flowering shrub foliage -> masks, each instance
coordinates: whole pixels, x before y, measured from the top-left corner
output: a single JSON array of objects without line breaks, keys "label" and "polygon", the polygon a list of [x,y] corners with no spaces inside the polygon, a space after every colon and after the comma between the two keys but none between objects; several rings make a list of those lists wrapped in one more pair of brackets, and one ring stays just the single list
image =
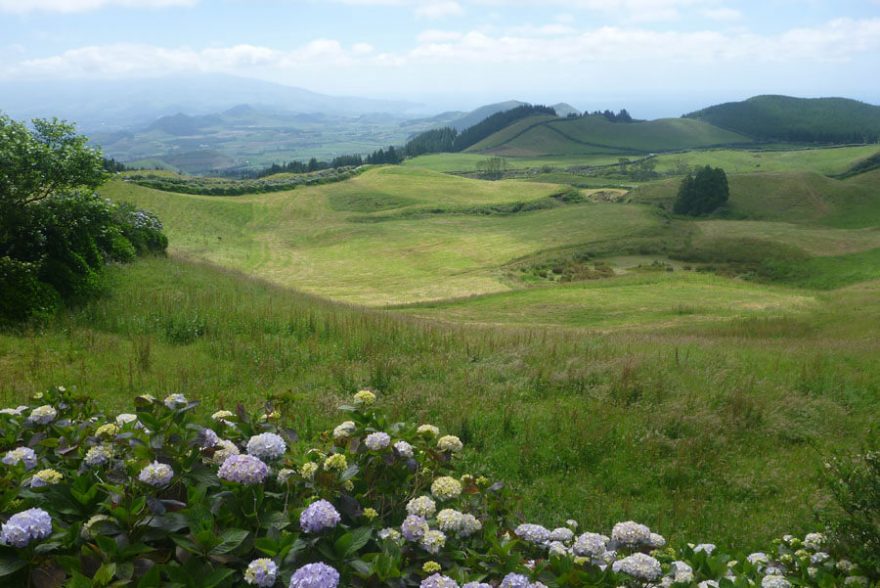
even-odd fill
[{"label": "flowering shrub foliage", "polygon": [[346,421],[315,439],[304,441],[280,425],[280,415],[269,407],[259,419],[241,408],[202,418],[195,403],[178,394],[162,399],[138,396],[134,413],[103,415],[91,402],[60,388],[36,396],[34,405],[0,410],[0,586],[169,586],[188,587],[243,586],[306,588],[364,587],[525,588],[591,586],[760,586],[764,587],[868,585],[854,564],[830,557],[824,534],[783,538],[769,551],[735,558],[708,544],[669,547],[663,537],[637,522],[620,522],[607,534],[580,531],[574,519],[554,528],[515,519],[505,487],[482,476],[458,471],[456,456],[465,449],[457,437],[442,434],[436,426],[387,422],[374,393],[362,390],[355,398]]}]

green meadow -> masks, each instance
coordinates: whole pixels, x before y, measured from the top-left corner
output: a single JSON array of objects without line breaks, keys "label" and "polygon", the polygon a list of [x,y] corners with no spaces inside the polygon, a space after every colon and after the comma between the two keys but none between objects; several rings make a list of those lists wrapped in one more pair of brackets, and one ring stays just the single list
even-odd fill
[{"label": "green meadow", "polygon": [[101,189],[103,195],[151,210],[164,221],[171,255],[110,268],[104,297],[66,311],[42,329],[0,335],[0,373],[4,406],[48,385],[76,386],[112,408],[125,408],[136,394],[183,391],[214,406],[255,405],[271,396],[285,400],[294,427],[308,434],[337,423],[336,405],[359,387],[374,387],[393,417],[437,423],[480,451],[468,455],[468,467],[512,484],[524,517],[554,526],[573,516],[587,528],[607,528],[616,521],[634,519],[663,530],[673,540],[707,540],[748,550],[783,534],[814,530],[817,507],[825,502],[819,471],[826,456],[855,449],[880,410],[880,230],[880,178],[875,171],[842,180],[830,178],[875,152],[877,147],[776,151],[700,150],[658,155],[659,172],[706,164],[730,167],[731,202],[727,214],[695,221],[670,215],[678,178],[645,183],[635,190],[573,189],[569,181],[483,181],[442,173],[470,171],[489,154],[505,154],[512,169],[606,165],[631,151],[656,150],[663,135],[675,149],[742,142],[742,137],[690,119],[612,126],[593,119],[555,121],[520,121],[469,153],[424,156],[393,167],[376,167],[343,182],[267,194],[218,197],[161,192],[117,178]]}]

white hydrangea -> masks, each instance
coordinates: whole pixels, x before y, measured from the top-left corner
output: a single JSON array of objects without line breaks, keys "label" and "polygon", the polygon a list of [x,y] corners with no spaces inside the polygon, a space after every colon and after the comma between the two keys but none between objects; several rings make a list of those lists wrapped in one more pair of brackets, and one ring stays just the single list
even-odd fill
[{"label": "white hydrangea", "polygon": [[454,453],[459,452],[463,449],[463,444],[459,438],[459,437],[452,435],[445,435],[438,440],[437,448],[442,451]]},{"label": "white hydrangea", "polygon": [[781,575],[767,575],[762,578],[761,584],[761,588],[791,588],[792,584]]},{"label": "white hydrangea", "polygon": [[43,425],[48,424],[55,420],[58,414],[56,409],[49,405],[43,405],[32,410],[28,419],[30,422]]},{"label": "white hydrangea", "polygon": [[521,539],[536,544],[543,544],[549,541],[550,535],[550,531],[541,525],[533,524],[520,524],[513,532]]},{"label": "white hydrangea", "polygon": [[662,535],[655,533],[651,533],[647,542],[647,546],[652,549],[660,549],[666,545],[666,539]]},{"label": "white hydrangea", "polygon": [[660,562],[656,559],[648,555],[640,553],[636,553],[612,563],[612,570],[616,573],[622,573],[637,579],[650,582],[658,580],[662,574],[662,568]]},{"label": "white hydrangea", "polygon": [[462,513],[454,509],[443,509],[436,515],[437,523],[440,530],[449,533],[458,531],[462,518]]},{"label": "white hydrangea", "polygon": [[429,530],[423,535],[419,541],[419,545],[429,553],[435,556],[444,547],[446,540],[446,536],[443,532],[435,530]]},{"label": "white hydrangea", "polygon": [[379,539],[391,541],[398,544],[402,544],[403,538],[401,534],[398,530],[391,528],[384,528],[378,532]]},{"label": "white hydrangea", "polygon": [[640,524],[633,521],[628,521],[615,524],[612,530],[611,540],[620,545],[630,546],[648,545],[651,538],[651,531],[646,525]]},{"label": "white hydrangea", "polygon": [[215,446],[216,449],[211,460],[215,464],[222,465],[229,456],[241,454],[239,449],[231,440],[220,439]]},{"label": "white hydrangea", "polygon": [[605,536],[596,533],[588,532],[579,536],[575,542],[573,549],[575,555],[585,557],[597,557],[606,552],[606,546],[607,540]]},{"label": "white hydrangea", "polygon": [[116,416],[115,421],[117,425],[121,428],[128,424],[134,423],[138,421],[137,415],[129,413],[123,413]]},{"label": "white hydrangea", "polygon": [[86,454],[84,461],[87,466],[93,467],[105,464],[113,457],[112,449],[105,446],[96,446],[89,449]]},{"label": "white hydrangea", "polygon": [[550,556],[563,557],[569,557],[569,550],[563,542],[559,541],[551,541],[548,547],[548,552]]},{"label": "white hydrangea", "polygon": [[431,487],[431,491],[434,496],[440,500],[447,500],[457,498],[462,493],[462,486],[460,482],[454,478],[447,476],[443,476],[434,480]]},{"label": "white hydrangea", "polygon": [[770,562],[769,557],[766,553],[760,552],[754,552],[747,556],[747,561],[751,564],[757,567],[760,567]]},{"label": "white hydrangea", "polygon": [[694,553],[706,552],[710,556],[716,548],[716,544],[706,543],[702,543],[697,545],[693,548]]},{"label": "white hydrangea", "polygon": [[248,454],[252,455],[266,461],[276,460],[283,456],[287,449],[286,443],[282,437],[274,433],[268,432],[252,436],[248,441],[246,448]]},{"label": "white hydrangea", "polygon": [[390,444],[390,436],[384,432],[375,432],[370,434],[364,439],[364,443],[369,450],[378,451],[387,448]]},{"label": "white hydrangea", "polygon": [[420,496],[409,501],[406,506],[408,514],[420,516],[424,518],[428,518],[434,515],[436,511],[436,504],[434,500],[427,496]]},{"label": "white hydrangea", "polygon": [[670,565],[670,571],[672,578],[675,583],[685,583],[690,584],[694,581],[693,569],[690,565],[682,561],[673,561]]},{"label": "white hydrangea", "polygon": [[440,432],[439,428],[433,425],[427,424],[422,424],[417,429],[417,433],[421,435],[436,437],[439,436]]},{"label": "white hydrangea", "polygon": [[574,537],[574,532],[572,529],[565,527],[559,527],[552,530],[549,537],[549,541],[554,541],[566,543],[570,542]]},{"label": "white hydrangea", "polygon": [[185,406],[188,402],[187,398],[182,394],[169,394],[163,401],[166,407],[172,410]]},{"label": "white hydrangea", "polygon": [[335,427],[333,431],[333,435],[334,439],[346,439],[351,436],[356,432],[356,424],[352,421],[346,421]]},{"label": "white hydrangea", "polygon": [[819,551],[825,544],[827,540],[825,535],[821,533],[810,533],[805,536],[803,543],[804,547],[811,550],[815,551]]}]

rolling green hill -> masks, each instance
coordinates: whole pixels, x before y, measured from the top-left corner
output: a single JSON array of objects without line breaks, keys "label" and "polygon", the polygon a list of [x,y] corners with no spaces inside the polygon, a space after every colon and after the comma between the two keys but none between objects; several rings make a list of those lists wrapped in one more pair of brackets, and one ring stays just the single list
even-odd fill
[{"label": "rolling green hill", "polygon": [[717,145],[750,143],[750,139],[740,134],[723,130],[701,121],[685,119],[661,119],[653,121],[626,123],[613,123],[601,116],[594,115],[579,118],[565,119],[551,119],[536,117],[525,119],[498,132],[471,147],[468,151],[515,157],[555,156],[600,153],[634,154],[696,148]]},{"label": "rolling green hill", "polygon": [[759,139],[800,142],[847,143],[877,142],[880,138],[880,107],[845,98],[824,98],[810,99],[771,95],[753,97],[741,102],[732,102],[714,106],[686,115],[690,119],[701,120],[725,129]]}]

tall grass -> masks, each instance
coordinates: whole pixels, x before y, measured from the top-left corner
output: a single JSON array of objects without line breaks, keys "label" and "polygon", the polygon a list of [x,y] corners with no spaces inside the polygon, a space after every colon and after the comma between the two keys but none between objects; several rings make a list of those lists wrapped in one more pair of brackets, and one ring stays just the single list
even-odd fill
[{"label": "tall grass", "polygon": [[521,497],[522,513],[551,526],[574,514],[589,528],[604,528],[629,517],[669,531],[673,538],[709,538],[748,549],[787,532],[802,532],[814,527],[813,510],[823,499],[816,471],[824,453],[854,447],[880,404],[878,346],[870,331],[840,332],[840,315],[812,316],[793,321],[733,321],[727,330],[718,325],[604,334],[586,331],[454,326],[331,304],[205,265],[176,260],[153,259],[110,271],[111,287],[105,299],[66,313],[42,332],[0,335],[0,403],[10,405],[28,394],[54,384],[79,387],[110,408],[124,408],[136,394],[178,391],[203,400],[208,407],[256,404],[271,396],[288,400],[294,427],[308,434],[336,423],[335,405],[359,387],[375,387],[393,417],[441,423],[479,450],[467,465],[510,481]]}]

